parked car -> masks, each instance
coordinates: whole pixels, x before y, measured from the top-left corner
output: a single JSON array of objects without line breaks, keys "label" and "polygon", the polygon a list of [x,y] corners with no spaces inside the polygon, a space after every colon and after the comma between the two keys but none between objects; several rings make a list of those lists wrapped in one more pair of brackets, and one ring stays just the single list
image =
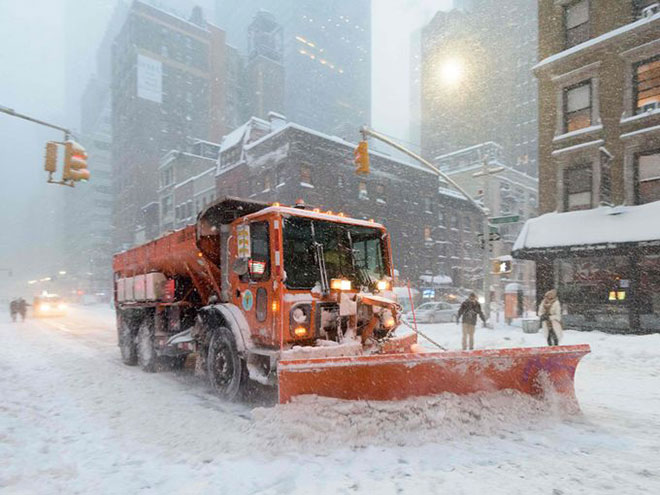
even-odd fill
[{"label": "parked car", "polygon": [[35,317],[39,317],[62,316],[66,315],[67,309],[67,305],[60,296],[52,294],[37,296],[34,297],[33,312]]},{"label": "parked car", "polygon": [[[457,315],[460,305],[455,305],[443,302],[427,302],[415,309],[415,317],[417,322],[424,323],[434,323],[455,322],[457,319]],[[413,321],[413,316],[412,311],[405,314],[408,321]]]}]

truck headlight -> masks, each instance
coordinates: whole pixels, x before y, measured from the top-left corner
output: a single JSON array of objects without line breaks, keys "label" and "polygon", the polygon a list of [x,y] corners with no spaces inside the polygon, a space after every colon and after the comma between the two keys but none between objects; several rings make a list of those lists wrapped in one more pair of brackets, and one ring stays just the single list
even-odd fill
[{"label": "truck headlight", "polygon": [[296,304],[290,311],[290,329],[291,335],[295,338],[305,338],[310,336],[311,318],[311,304]]},{"label": "truck headlight", "polygon": [[46,311],[46,312],[50,310],[51,308],[49,303],[44,303],[40,305],[39,308],[42,311]]},{"label": "truck headlight", "polygon": [[376,285],[377,290],[381,292],[388,290],[391,288],[391,283],[387,280],[379,280]]},{"label": "truck headlight", "polygon": [[352,286],[352,284],[350,280],[344,279],[331,279],[330,286],[331,290],[347,291],[351,290]]}]

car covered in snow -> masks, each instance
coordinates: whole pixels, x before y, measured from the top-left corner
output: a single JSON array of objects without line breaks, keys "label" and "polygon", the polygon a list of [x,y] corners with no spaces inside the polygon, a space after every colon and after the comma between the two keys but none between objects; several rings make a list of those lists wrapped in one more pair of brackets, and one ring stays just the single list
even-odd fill
[{"label": "car covered in snow", "polygon": [[53,294],[35,296],[33,306],[33,313],[35,317],[65,316],[67,312],[67,304],[60,296]]},{"label": "car covered in snow", "polygon": [[[457,321],[457,315],[460,305],[443,302],[427,302],[415,309],[415,320],[420,323],[440,323],[453,322]],[[408,321],[413,321],[413,314],[411,310],[405,315]]]}]

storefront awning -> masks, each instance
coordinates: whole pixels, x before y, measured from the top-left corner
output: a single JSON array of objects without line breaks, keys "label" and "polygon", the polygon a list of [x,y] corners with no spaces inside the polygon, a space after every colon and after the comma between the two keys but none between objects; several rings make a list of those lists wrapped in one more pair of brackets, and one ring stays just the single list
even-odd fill
[{"label": "storefront awning", "polygon": [[513,257],[523,259],[532,259],[554,257],[563,254],[570,255],[589,255],[595,252],[614,251],[631,248],[647,248],[654,252],[660,250],[660,200],[649,204],[634,206],[601,207],[589,210],[546,214],[526,222],[513,247]]}]

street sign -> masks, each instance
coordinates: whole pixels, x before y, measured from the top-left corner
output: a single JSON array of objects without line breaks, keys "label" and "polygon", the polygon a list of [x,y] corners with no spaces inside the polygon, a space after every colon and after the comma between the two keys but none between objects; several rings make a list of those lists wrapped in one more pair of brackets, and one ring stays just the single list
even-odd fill
[{"label": "street sign", "polygon": [[489,218],[489,222],[496,225],[498,224],[515,223],[519,221],[521,216],[517,215],[508,215],[510,216],[491,217]]}]

